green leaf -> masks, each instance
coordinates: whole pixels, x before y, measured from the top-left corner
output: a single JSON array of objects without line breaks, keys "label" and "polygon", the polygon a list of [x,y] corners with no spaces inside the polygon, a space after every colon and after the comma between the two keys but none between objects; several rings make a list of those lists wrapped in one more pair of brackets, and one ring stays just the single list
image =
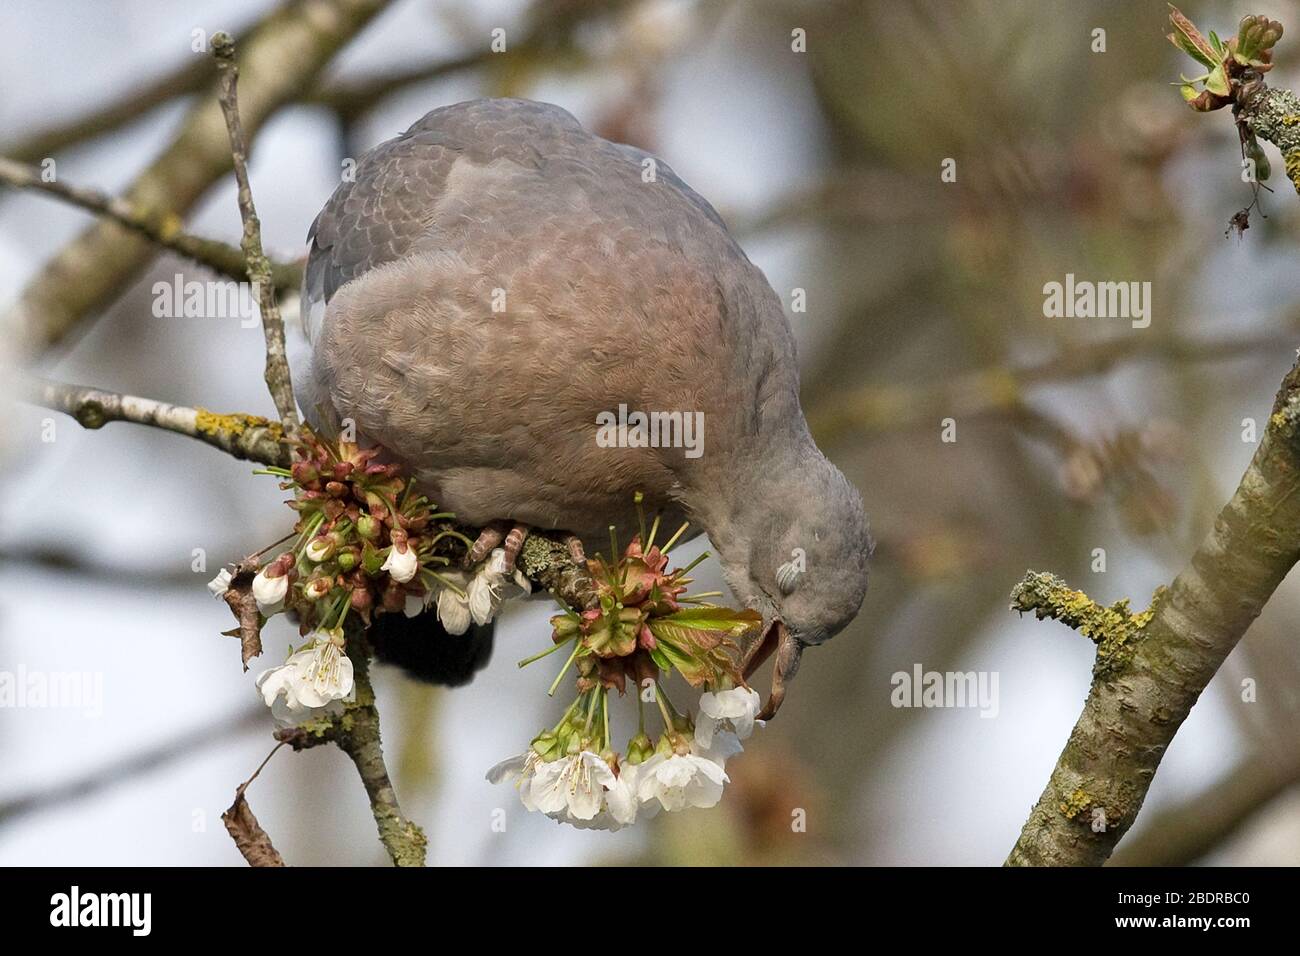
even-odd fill
[{"label": "green leaf", "polygon": [[654,662],[661,670],[668,671],[672,669],[671,661],[660,647],[657,647],[650,652],[651,657]]},{"label": "green leaf", "polygon": [[1224,65],[1220,64],[1217,68],[1212,71],[1205,82],[1205,88],[1213,94],[1217,96],[1228,96],[1231,90]]},{"label": "green leaf", "polygon": [[1169,18],[1175,32],[1167,36],[1174,45],[1211,69],[1220,63],[1222,58],[1188,18],[1184,14],[1171,4]]},{"label": "green leaf", "polygon": [[708,631],[721,631],[733,636],[740,636],[762,624],[761,614],[751,609],[737,610],[721,606],[703,605],[680,610],[669,615],[654,618],[650,621],[652,628],[656,624],[679,628]]}]

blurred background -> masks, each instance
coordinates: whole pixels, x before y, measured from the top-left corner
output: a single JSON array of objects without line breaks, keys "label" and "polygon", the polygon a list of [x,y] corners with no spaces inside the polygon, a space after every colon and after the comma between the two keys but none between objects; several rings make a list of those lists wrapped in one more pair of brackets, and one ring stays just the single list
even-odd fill
[{"label": "blurred background", "polygon": [[[1125,596],[1144,608],[1154,587],[1172,578],[1238,480],[1294,348],[1300,315],[1299,206],[1279,169],[1244,235],[1225,234],[1230,217],[1253,201],[1229,113],[1193,114],[1170,83],[1195,66],[1166,41],[1164,0],[979,2],[394,0],[332,62],[310,91],[268,119],[252,149],[251,177],[269,253],[298,259],[309,223],[338,182],[341,165],[438,106],[489,94],[557,102],[602,135],[654,151],[715,205],[788,306],[802,288],[808,308],[789,314],[799,342],[804,405],[821,447],[861,489],[879,542],[868,600],[851,630],[808,656],[781,716],[727,767],[733,782],[718,809],[666,815],[616,834],[576,831],[529,813],[482,774],[557,718],[543,671],[513,666],[546,642],[545,604],[510,605],[499,624],[495,659],[469,688],[441,693],[375,669],[387,751],[403,809],[429,832],[431,863],[1000,864],[1063,747],[1089,686],[1092,646],[1060,625],[1017,619],[1007,594],[1028,568],[1054,571],[1106,604]],[[89,672],[102,677],[102,708],[0,708],[0,864],[244,865],[218,817],[271,746],[271,723],[229,637],[230,611],[204,588],[221,566],[282,536],[293,520],[272,480],[191,440],[119,423],[95,433],[43,410],[19,404],[0,423],[5,492],[0,530],[0,671]],[[193,31],[241,33],[287,5],[261,0],[8,0],[0,11],[0,154],[35,163],[53,156],[61,180],[119,192],[168,145],[207,74]],[[1281,589],[1180,730],[1116,863],[1300,864],[1300,648],[1294,637],[1300,594],[1293,579]],[[273,412],[261,381],[262,333],[235,320],[155,319],[150,286],[204,270],[165,255],[34,362],[49,377],[223,410]],[[385,864],[363,791],[346,756],[330,747],[278,754],[248,793],[256,814],[290,863]],[[90,218],[41,195],[0,191],[0,313]],[[1043,285],[1078,279],[1151,282],[1152,323],[1043,317]],[[998,675],[998,710],[894,708],[892,675],[916,668]],[[1187,3],[1190,18],[1227,36],[1244,13],[1265,13],[1287,26],[1269,83],[1293,89],[1300,80],[1300,3]],[[184,214],[191,232],[238,241],[234,180],[224,177]],[[296,634],[278,618],[264,636],[269,667]],[[507,53],[489,52],[492,29],[506,29]],[[806,833],[791,830],[792,807],[806,810]],[[507,808],[506,833],[490,828],[495,807]]]}]

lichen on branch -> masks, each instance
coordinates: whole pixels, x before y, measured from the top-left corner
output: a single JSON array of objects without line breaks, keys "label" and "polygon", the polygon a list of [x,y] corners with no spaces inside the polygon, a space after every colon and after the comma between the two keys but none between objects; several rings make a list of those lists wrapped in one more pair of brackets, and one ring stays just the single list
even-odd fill
[{"label": "lichen on branch", "polygon": [[1135,614],[1129,608],[1129,598],[1122,599],[1108,606],[1102,606],[1083,592],[1069,587],[1061,578],[1049,573],[1030,571],[1011,593],[1011,609],[1022,613],[1032,611],[1038,620],[1049,619],[1057,620],[1083,635],[1097,645],[1097,657],[1093,673],[1099,676],[1115,673],[1126,664],[1165,591],[1163,587],[1157,589],[1150,608]]}]

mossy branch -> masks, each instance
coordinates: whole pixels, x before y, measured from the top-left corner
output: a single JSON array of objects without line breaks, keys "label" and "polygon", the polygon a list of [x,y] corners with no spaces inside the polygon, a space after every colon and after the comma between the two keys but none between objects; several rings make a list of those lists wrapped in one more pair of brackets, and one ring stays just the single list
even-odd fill
[{"label": "mossy branch", "polygon": [[26,382],[27,398],[34,403],[69,415],[86,429],[98,429],[110,422],[121,421],[150,426],[199,440],[238,459],[283,467],[289,464],[288,448],[282,444],[281,424],[260,417],[240,413],[226,414],[88,387],[32,378]]},{"label": "mossy branch", "polygon": [[1109,606],[1101,606],[1083,592],[1072,589],[1061,579],[1053,574],[1030,571],[1011,593],[1011,609],[1022,613],[1032,611],[1039,620],[1050,619],[1059,621],[1091,640],[1098,648],[1094,674],[1100,676],[1117,671],[1131,658],[1134,649],[1155,612],[1155,606],[1165,593],[1164,587],[1157,590],[1150,608],[1136,615],[1129,610],[1129,599],[1122,599]]},{"label": "mossy branch", "polygon": [[1258,90],[1248,97],[1237,110],[1238,119],[1249,127],[1257,137],[1271,143],[1278,148],[1283,157],[1285,173],[1300,195],[1300,99],[1290,90],[1267,88],[1261,81]]},{"label": "mossy branch", "polygon": [[[1030,574],[1014,591],[1012,608],[1063,621],[1098,642],[1098,660],[1088,697],[1047,784],[1006,861],[1008,865],[1102,865],[1133,824],[1165,752],[1203,690],[1300,557],[1300,364],[1298,360],[1282,381],[1261,441],[1230,501],[1220,511],[1209,534],[1168,588],[1158,591],[1150,610],[1134,616],[1123,600],[1105,609],[1051,575]],[[1211,69],[1210,75],[1186,85],[1183,94],[1195,110],[1210,111],[1231,104],[1248,131],[1275,143],[1288,159],[1288,172],[1300,192],[1300,165],[1293,158],[1300,147],[1300,106],[1293,94],[1265,89],[1262,76],[1272,67],[1272,48],[1281,35],[1281,25],[1262,17],[1244,17],[1237,36],[1224,43],[1213,35],[1208,40],[1173,7],[1174,44]]]},{"label": "mossy branch", "polygon": [[1158,592],[1150,610],[1134,616],[1123,601],[1104,609],[1050,575],[1031,575],[1017,588],[1014,607],[1061,620],[1100,640],[1098,661],[1088,698],[1047,784],[1007,861],[1008,865],[1100,865],[1106,861],[1139,812],[1164,753],[1206,686],[1300,556],[1300,366],[1297,362],[1284,379],[1259,446],[1233,496],[1217,516],[1213,528],[1169,587]]}]

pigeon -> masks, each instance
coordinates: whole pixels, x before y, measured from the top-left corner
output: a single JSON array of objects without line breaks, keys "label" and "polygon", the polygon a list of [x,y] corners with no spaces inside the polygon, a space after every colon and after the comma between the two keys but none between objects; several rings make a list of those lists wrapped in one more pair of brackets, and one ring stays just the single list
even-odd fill
[{"label": "pigeon", "polygon": [[[503,544],[511,565],[529,529],[563,532],[580,552],[609,541],[608,528],[636,529],[635,493],[671,527],[685,520],[711,540],[725,578],[738,600],[761,613],[764,626],[740,659],[746,678],[776,653],[766,717],[776,713],[805,648],[829,640],[855,617],[864,601],[872,542],[860,494],[815,445],[801,409],[794,337],[780,299],[733,238],[719,214],[658,156],[597,137],[558,106],[520,99],[487,98],[441,107],[363,156],[330,198],[311,227],[301,307],[307,347],[293,374],[304,417],[327,435],[349,424],[360,442],[381,446],[443,510],[484,531],[467,558],[472,564]],[[377,616],[375,645],[415,675],[443,683],[465,683],[487,656],[460,644],[450,655],[427,645],[445,634],[430,611],[411,620]]]}]

